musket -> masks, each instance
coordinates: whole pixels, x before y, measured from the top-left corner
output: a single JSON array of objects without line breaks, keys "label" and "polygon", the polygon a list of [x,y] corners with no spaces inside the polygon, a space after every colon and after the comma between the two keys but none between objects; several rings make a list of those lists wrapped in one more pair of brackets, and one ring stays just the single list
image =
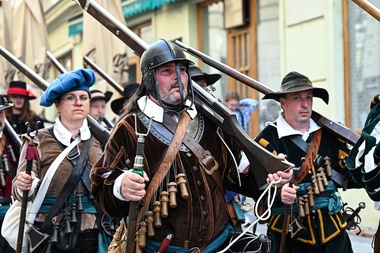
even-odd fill
[{"label": "musket", "polygon": [[17,163],[20,155],[21,146],[22,144],[21,140],[19,136],[15,131],[13,127],[12,127],[7,119],[5,119],[5,122],[3,131],[11,147],[9,148],[9,152],[11,156],[12,161],[15,163]]},{"label": "musket", "polygon": [[[234,139],[239,146],[245,153],[255,171],[255,179],[258,187],[262,187],[266,184],[266,180],[268,173],[275,173],[278,171],[284,171],[294,166],[287,162],[280,160],[254,141],[242,128],[238,122],[235,114],[197,84],[192,81],[192,84],[195,91],[195,102],[199,107],[201,112]],[[96,2],[91,0],[75,0],[81,7],[133,50],[140,56],[148,48],[148,44],[145,42]],[[128,231],[129,235],[133,237],[135,231]],[[127,252],[133,252],[134,248],[126,248]]]},{"label": "musket", "polygon": [[114,124],[109,118],[104,115],[105,116],[101,116],[99,119],[99,121],[102,121],[105,125],[108,130],[112,130],[114,126]]},{"label": "musket", "polygon": [[[25,64],[7,50],[2,46],[0,46],[0,54],[6,59],[35,84],[44,92],[49,85],[47,81],[43,79],[43,78],[33,71]],[[110,132],[99,124],[97,121],[90,116],[87,117],[88,124],[92,134],[101,144],[105,145],[109,138]]]},{"label": "musket", "polygon": [[46,53],[49,58],[54,65],[59,71],[62,75],[62,73],[66,73],[67,71],[52,53],[48,50],[47,49]]},{"label": "musket", "polygon": [[85,55],[83,58],[84,62],[89,66],[96,72],[114,88],[118,93],[122,95],[123,93],[123,88],[111,77],[106,73],[95,63],[87,56]]},{"label": "musket", "polygon": [[[260,188],[266,186],[267,173],[275,173],[278,171],[285,171],[294,165],[285,161],[281,161],[275,156],[253,140],[243,129],[240,125],[235,114],[192,80],[192,84],[195,92],[195,102],[199,107],[201,112],[234,139],[239,146],[245,153],[253,168],[254,166],[256,183]],[[81,7],[134,51],[137,55],[141,56],[144,51],[148,48],[148,44],[122,23],[114,17],[106,10],[95,1],[91,0],[75,0]]]},{"label": "musket", "polygon": [[[176,39],[175,43],[182,48],[187,52],[213,67],[241,82],[258,91],[264,94],[275,92],[274,90],[268,87],[252,78],[248,76],[243,74],[227,65],[217,61],[205,54],[177,40]],[[317,122],[321,127],[329,131],[340,138],[348,142],[353,145],[356,143],[360,136],[354,131],[348,128],[341,124],[335,122],[329,119],[314,111],[313,110],[312,116],[313,120]]]}]

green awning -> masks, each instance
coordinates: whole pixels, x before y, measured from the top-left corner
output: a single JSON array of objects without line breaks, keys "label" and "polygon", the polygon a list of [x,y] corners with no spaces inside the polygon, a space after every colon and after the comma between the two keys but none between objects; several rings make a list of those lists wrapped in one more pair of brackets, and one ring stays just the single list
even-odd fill
[{"label": "green awning", "polygon": [[83,32],[83,19],[82,15],[75,17],[68,20],[69,33],[69,37],[70,37]]},{"label": "green awning", "polygon": [[[124,17],[127,18],[131,17],[149,10],[153,10],[158,8],[166,4],[173,3],[178,1],[180,0],[124,0],[122,4],[122,9]],[[83,32],[83,19],[82,15],[75,17],[68,20],[69,33],[69,37],[79,34]]]},{"label": "green awning", "polygon": [[156,9],[166,4],[171,3],[178,1],[179,0],[135,0],[133,1],[124,1],[122,9],[123,10],[123,14],[125,18],[128,18],[143,12]]}]

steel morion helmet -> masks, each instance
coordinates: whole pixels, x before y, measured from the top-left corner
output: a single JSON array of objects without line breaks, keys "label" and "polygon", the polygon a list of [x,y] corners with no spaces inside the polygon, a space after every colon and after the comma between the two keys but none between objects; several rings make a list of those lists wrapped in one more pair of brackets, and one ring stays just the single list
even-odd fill
[{"label": "steel morion helmet", "polygon": [[[182,49],[174,43],[167,41],[163,39],[160,39],[149,46],[149,47],[143,54],[141,58],[142,83],[146,88],[148,92],[162,104],[159,93],[158,84],[155,72],[155,68],[164,64],[171,62],[181,62],[185,64],[187,68],[187,73],[189,77],[188,93],[180,96],[186,99],[188,94],[192,94],[192,89],[189,72],[189,65],[195,64],[193,62],[187,59]],[[183,92],[183,85],[181,82],[180,74],[178,70],[177,75],[181,93]]]}]

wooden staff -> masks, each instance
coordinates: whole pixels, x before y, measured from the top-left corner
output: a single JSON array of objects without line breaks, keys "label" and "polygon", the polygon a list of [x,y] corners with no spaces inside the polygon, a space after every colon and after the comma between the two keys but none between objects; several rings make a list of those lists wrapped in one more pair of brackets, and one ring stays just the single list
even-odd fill
[{"label": "wooden staff", "polygon": [[[24,231],[26,219],[26,215],[27,207],[28,200],[29,190],[24,190],[23,193],[21,205],[20,221],[19,225],[18,234],[17,240],[16,253],[21,253],[22,251],[22,247],[24,235]],[[27,126],[27,133],[28,135],[31,139],[27,147],[25,158],[27,161],[26,167],[26,171],[25,172],[29,175],[31,175],[32,168],[34,159],[35,160],[39,160],[38,155],[36,148],[36,147],[33,141],[34,137],[38,135],[38,130],[39,120],[36,124],[36,132],[34,136],[30,135],[31,129],[29,125],[29,122],[26,122]]]}]

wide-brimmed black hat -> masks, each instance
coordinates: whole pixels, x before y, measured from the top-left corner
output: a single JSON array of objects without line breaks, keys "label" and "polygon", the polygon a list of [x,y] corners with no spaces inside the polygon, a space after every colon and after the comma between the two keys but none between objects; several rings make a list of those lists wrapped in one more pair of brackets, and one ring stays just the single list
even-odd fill
[{"label": "wide-brimmed black hat", "polygon": [[321,98],[327,105],[329,100],[329,95],[326,89],[321,88],[313,87],[313,85],[309,78],[297,72],[294,71],[287,74],[283,79],[281,84],[280,91],[275,92],[271,93],[267,93],[262,99],[274,99],[278,101],[282,97],[286,94],[291,93],[304,91],[311,90],[313,91],[313,96]]},{"label": "wide-brimmed black hat", "polygon": [[31,91],[27,89],[27,85],[26,82],[22,81],[11,81],[7,90],[7,94],[4,96],[22,96],[30,100],[32,100],[36,98],[36,97]]},{"label": "wide-brimmed black hat", "polygon": [[13,106],[13,103],[8,102],[5,96],[0,96],[0,111],[2,111]]},{"label": "wide-brimmed black hat", "polygon": [[121,98],[116,99],[111,102],[111,108],[114,113],[118,115],[119,115],[122,109],[124,101],[131,98],[135,92],[136,92],[140,85],[139,83],[127,83],[124,88],[123,93],[123,97]]},{"label": "wide-brimmed black hat", "polygon": [[191,65],[189,68],[189,72],[190,76],[193,81],[196,81],[204,79],[206,81],[207,85],[211,85],[213,84],[221,78],[221,75],[219,74],[208,74],[204,72],[199,68],[197,66]]},{"label": "wide-brimmed black hat", "polygon": [[91,101],[100,100],[105,100],[106,104],[109,101],[113,94],[113,92],[109,91],[107,91],[104,93],[98,90],[92,90],[90,91],[91,97]]}]

